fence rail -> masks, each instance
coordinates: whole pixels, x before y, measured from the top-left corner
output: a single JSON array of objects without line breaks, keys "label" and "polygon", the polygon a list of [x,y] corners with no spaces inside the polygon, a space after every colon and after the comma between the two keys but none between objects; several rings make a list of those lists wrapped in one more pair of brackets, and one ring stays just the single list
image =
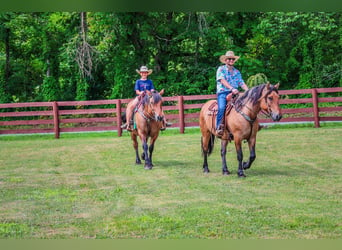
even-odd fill
[{"label": "fence rail", "polygon": [[[117,131],[119,137],[122,135],[121,122],[121,114],[125,111],[127,103],[132,99],[116,99],[114,100],[77,101],[38,102],[26,103],[10,103],[0,104],[0,134],[47,133],[54,133],[55,138],[59,138],[61,132],[102,131]],[[342,121],[342,87],[335,88],[325,88],[294,90],[283,90],[279,91],[282,98],[280,102],[283,112],[284,118],[278,123],[297,122],[313,122],[315,127],[319,127],[321,121]],[[186,127],[194,127],[198,126],[199,111],[204,102],[210,99],[215,99],[216,95],[201,95],[185,96],[163,97],[164,103],[163,107],[167,120],[172,122],[172,127],[179,128],[180,133],[184,133]],[[260,113],[259,118],[260,123],[269,123],[273,121]]]}]

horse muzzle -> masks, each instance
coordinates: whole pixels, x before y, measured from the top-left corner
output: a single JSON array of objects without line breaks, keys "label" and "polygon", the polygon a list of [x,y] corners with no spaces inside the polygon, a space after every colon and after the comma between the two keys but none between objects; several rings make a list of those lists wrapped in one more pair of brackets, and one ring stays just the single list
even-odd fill
[{"label": "horse muzzle", "polygon": [[164,116],[162,116],[156,115],[155,118],[156,121],[163,121],[164,120]]},{"label": "horse muzzle", "polygon": [[273,121],[280,121],[282,117],[282,114],[278,113],[271,113],[271,117]]}]

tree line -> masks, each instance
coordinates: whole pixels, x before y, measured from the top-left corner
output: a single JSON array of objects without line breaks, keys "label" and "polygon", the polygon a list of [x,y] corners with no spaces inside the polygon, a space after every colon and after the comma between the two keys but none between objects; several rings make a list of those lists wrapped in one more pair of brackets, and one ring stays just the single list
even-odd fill
[{"label": "tree line", "polygon": [[139,75],[134,71],[142,65],[146,65],[154,71],[150,77],[158,90],[165,89],[167,96],[180,95],[209,94],[215,93],[216,85],[215,80],[216,70],[220,63],[218,58],[228,50],[232,50],[241,57],[236,65],[249,87],[264,81],[280,82],[283,89],[342,86],[341,52],[342,38],[341,13],[325,12],[165,12],[23,12],[1,12],[0,17],[0,102],[18,102],[66,100],[87,100],[129,98],[134,96],[134,84]]}]

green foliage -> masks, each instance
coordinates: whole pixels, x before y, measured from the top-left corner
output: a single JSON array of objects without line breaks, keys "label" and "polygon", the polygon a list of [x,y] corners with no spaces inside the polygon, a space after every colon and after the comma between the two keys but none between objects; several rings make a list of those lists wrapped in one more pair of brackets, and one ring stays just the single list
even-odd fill
[{"label": "green foliage", "polygon": [[[86,21],[82,23],[80,13],[70,12],[44,12],[26,13],[6,12],[0,14],[0,102],[8,102],[13,95],[20,101],[71,100],[120,98],[130,98],[134,96],[133,85],[138,76],[134,70],[145,64],[154,70],[151,77],[157,89],[165,89],[167,95],[215,94],[215,76],[217,68],[220,64],[218,58],[228,50],[232,50],[241,57],[236,66],[241,72],[244,79],[254,85],[254,76],[262,72],[271,83],[281,82],[282,89],[342,86],[341,52],[341,13],[301,12],[159,12],[85,12]],[[85,68],[81,69],[80,58],[88,63]],[[81,56],[82,48],[88,49],[89,54]],[[92,68],[85,78],[84,69]],[[85,29],[80,29],[83,24]]]},{"label": "green foliage", "polygon": [[58,101],[59,97],[58,93],[59,93],[58,85],[57,84],[56,80],[52,77],[46,77],[43,82],[42,87],[43,100],[46,101]]},{"label": "green foliage", "polygon": [[259,73],[249,77],[247,81],[247,85],[250,87],[256,86],[260,84],[267,83],[268,81],[268,80],[265,74],[261,73]]}]

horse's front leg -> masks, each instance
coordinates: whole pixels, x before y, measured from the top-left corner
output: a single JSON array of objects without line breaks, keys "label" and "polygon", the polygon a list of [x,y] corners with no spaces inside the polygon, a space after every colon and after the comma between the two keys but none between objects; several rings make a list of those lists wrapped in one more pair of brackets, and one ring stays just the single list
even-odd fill
[{"label": "horse's front leg", "polygon": [[249,169],[256,158],[255,147],[256,142],[256,138],[254,137],[255,138],[250,138],[248,142],[249,146],[250,156],[248,161],[247,162],[243,162],[243,169]]},{"label": "horse's front leg", "polygon": [[243,153],[241,145],[241,139],[235,138],[235,145],[237,154],[238,166],[238,171],[237,173],[239,177],[246,177],[246,174],[245,176],[242,162],[243,158]]},{"label": "horse's front leg", "polygon": [[222,138],[221,143],[221,152],[222,168],[222,174],[224,175],[228,175],[230,174],[230,170],[229,172],[226,161],[226,152],[227,148],[228,140],[223,140]]},{"label": "horse's front leg", "polygon": [[148,148],[147,139],[143,139],[145,140],[142,140],[143,154],[145,162],[144,168],[147,169],[152,169],[152,165],[150,159],[148,151]]},{"label": "horse's front leg", "polygon": [[149,157],[151,168],[154,166],[152,162],[152,156],[154,148],[155,139],[151,139],[149,149]]}]

